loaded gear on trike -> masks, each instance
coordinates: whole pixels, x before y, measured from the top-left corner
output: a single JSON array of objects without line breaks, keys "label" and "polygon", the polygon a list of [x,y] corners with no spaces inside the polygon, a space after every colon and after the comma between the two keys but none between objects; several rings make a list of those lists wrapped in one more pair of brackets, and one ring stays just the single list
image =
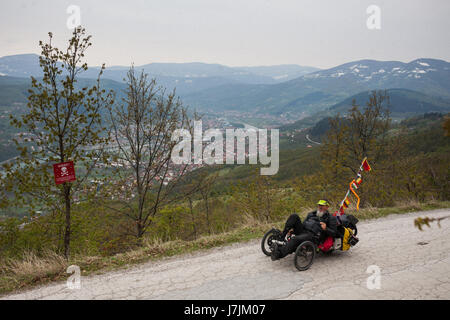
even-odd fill
[{"label": "loaded gear on trike", "polygon": [[356,179],[352,180],[344,200],[341,201],[339,209],[332,215],[327,211],[330,205],[327,199],[318,200],[318,209],[309,213],[303,223],[298,215],[294,213],[287,219],[283,231],[273,228],[266,233],[262,239],[261,246],[263,253],[275,260],[282,258],[291,253],[295,252],[294,263],[297,269],[301,271],[307,270],[313,263],[316,253],[321,252],[326,253],[330,253],[336,250],[347,251],[352,246],[356,245],[358,242],[356,225],[358,220],[355,216],[344,213],[344,209],[348,207],[350,202],[349,197],[351,191],[358,201],[356,207],[359,211],[359,204],[360,200],[355,191],[362,182],[361,171],[371,171],[371,169],[365,157],[360,167]]}]

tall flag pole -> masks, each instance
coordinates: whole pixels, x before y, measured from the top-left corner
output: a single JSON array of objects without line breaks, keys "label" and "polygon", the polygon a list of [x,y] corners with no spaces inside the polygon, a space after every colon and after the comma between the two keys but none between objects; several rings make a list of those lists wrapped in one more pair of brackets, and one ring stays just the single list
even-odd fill
[{"label": "tall flag pole", "polygon": [[348,208],[350,201],[349,197],[351,192],[354,195],[357,200],[356,207],[357,210],[359,210],[360,199],[356,192],[354,191],[358,189],[358,188],[362,182],[362,177],[361,172],[364,171],[371,171],[371,168],[367,160],[367,157],[365,157],[362,162],[358,171],[355,179],[352,180],[349,185],[349,188],[344,198],[341,202],[339,208],[339,210],[335,212],[334,216],[340,216],[344,214],[345,212],[344,213],[345,208]]}]

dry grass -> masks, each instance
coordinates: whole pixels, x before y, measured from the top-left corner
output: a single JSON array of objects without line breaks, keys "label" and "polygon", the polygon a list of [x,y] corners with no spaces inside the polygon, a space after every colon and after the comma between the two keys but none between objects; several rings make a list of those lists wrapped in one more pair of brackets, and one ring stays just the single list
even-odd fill
[{"label": "dry grass", "polygon": [[21,259],[7,259],[6,261],[2,261],[0,268],[0,293],[2,293],[46,282],[59,279],[63,276],[68,266],[68,263],[65,258],[51,251],[48,251],[40,256],[38,256],[31,252],[24,253]]},{"label": "dry grass", "polygon": [[67,268],[67,262],[65,258],[52,251],[46,251],[42,256],[38,256],[31,252],[24,253],[23,258],[19,260],[8,259],[4,265],[0,269],[1,273],[6,273],[13,274],[20,277],[33,275],[34,277],[39,278],[45,277],[51,274],[59,273]]}]

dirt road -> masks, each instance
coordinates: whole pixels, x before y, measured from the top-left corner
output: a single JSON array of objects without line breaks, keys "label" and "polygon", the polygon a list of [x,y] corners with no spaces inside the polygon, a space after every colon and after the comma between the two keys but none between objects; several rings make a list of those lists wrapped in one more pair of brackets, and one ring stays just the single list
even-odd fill
[{"label": "dirt road", "polygon": [[300,273],[294,267],[292,255],[278,261],[273,261],[261,252],[259,240],[236,244],[192,254],[169,258],[158,262],[150,262],[128,269],[97,276],[81,277],[81,289],[69,289],[65,282],[35,289],[22,293],[3,297],[3,299],[324,299],[450,299],[450,219],[443,220],[440,228],[435,224],[421,232],[412,225],[415,217],[425,215],[435,217],[450,215],[450,208],[432,211],[390,216],[385,218],[362,222],[358,226],[360,242],[348,252],[334,252],[331,256],[319,255],[310,269]]}]

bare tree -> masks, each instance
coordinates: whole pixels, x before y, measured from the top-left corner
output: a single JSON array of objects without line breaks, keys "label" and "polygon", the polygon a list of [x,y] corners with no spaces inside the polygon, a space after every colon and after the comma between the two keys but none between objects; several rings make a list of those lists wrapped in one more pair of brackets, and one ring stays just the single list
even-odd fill
[{"label": "bare tree", "polygon": [[344,144],[349,153],[349,161],[343,165],[355,172],[361,160],[365,157],[369,157],[374,165],[383,155],[388,142],[387,135],[391,123],[389,107],[389,97],[386,91],[372,91],[369,97],[369,100],[361,113],[358,105],[353,101],[349,116],[348,127],[348,139],[345,140]]},{"label": "bare tree", "polygon": [[184,194],[177,193],[175,189],[189,170],[189,164],[175,165],[171,162],[171,154],[177,142],[171,139],[173,131],[178,128],[191,128],[187,110],[179,99],[175,97],[175,91],[166,95],[165,90],[157,86],[155,79],[149,80],[147,74],[136,75],[132,66],[127,75],[127,95],[122,104],[110,109],[110,118],[112,126],[113,138],[118,147],[117,162],[123,167],[117,171],[117,177],[115,191],[109,194],[114,197],[114,202],[109,207],[131,219],[134,225],[134,230],[127,231],[139,239],[145,234],[152,222],[152,218],[156,215],[161,207],[183,197]]},{"label": "bare tree", "polygon": [[344,119],[337,117],[330,121],[330,130],[324,143],[322,148],[323,154],[327,159],[329,165],[333,167],[333,177],[337,179],[340,175],[340,170],[339,165],[354,173],[359,168],[360,160],[367,156],[374,165],[385,153],[388,142],[387,134],[390,127],[389,97],[385,91],[372,91],[369,97],[369,100],[362,111],[354,99],[348,115]]}]

